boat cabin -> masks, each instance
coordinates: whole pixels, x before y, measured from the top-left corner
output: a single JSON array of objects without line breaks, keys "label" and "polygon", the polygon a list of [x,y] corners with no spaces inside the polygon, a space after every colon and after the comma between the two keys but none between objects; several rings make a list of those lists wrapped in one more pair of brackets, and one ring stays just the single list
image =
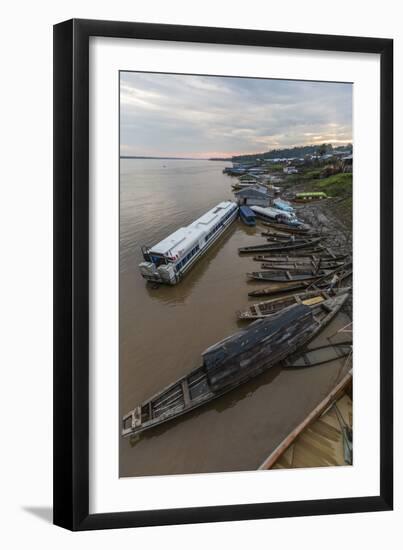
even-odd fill
[{"label": "boat cabin", "polygon": [[207,250],[237,217],[238,209],[237,204],[231,201],[224,201],[217,205],[187,227],[182,227],[152,247],[142,247],[144,262],[139,264],[140,274],[146,279],[154,282],[170,284],[176,284],[201,255]]},{"label": "boat cabin", "polygon": [[247,225],[251,226],[255,226],[256,224],[256,214],[249,207],[245,206],[241,206],[239,210],[240,217],[243,222]]}]

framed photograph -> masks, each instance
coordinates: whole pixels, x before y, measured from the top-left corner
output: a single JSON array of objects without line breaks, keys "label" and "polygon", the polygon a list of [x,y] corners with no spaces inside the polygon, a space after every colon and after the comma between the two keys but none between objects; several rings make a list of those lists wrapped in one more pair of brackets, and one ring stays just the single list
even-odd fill
[{"label": "framed photograph", "polygon": [[393,123],[393,40],[385,39],[72,19],[54,26],[54,524],[73,530],[82,530],[391,510],[393,505]]}]

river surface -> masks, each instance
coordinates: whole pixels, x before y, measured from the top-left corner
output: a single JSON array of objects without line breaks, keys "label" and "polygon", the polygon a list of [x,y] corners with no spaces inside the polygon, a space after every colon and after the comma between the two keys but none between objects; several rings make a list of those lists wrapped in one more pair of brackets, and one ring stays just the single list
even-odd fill
[{"label": "river surface", "polygon": [[[249,228],[237,220],[178,285],[154,288],[140,276],[138,265],[142,260],[140,245],[153,245],[183,225],[189,224],[222,200],[232,199],[231,178],[221,173],[227,163],[212,161],[120,159],[120,417],[153,394],[201,364],[201,353],[209,346],[242,327],[236,319],[236,312],[253,303],[246,294],[264,283],[246,281],[246,273],[259,266],[252,258],[238,255],[238,247],[263,242],[259,234],[263,227]],[[257,468],[274,448],[307,414],[335,384],[341,376],[342,365],[336,362],[314,368],[288,371],[274,368],[239,388],[183,417],[146,432],[133,441],[120,438],[120,476],[134,476],[252,470]],[[350,320],[340,313],[319,338],[324,339]]]}]

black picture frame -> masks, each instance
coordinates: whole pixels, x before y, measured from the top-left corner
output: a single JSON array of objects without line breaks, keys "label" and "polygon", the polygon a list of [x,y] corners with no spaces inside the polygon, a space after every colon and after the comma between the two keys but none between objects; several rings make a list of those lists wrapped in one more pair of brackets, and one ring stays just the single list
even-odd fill
[{"label": "black picture frame", "polygon": [[[72,19],[54,26],[54,524],[72,530],[83,530],[194,523],[391,510],[393,505],[393,39],[335,36],[250,30]],[[381,363],[380,384],[380,493],[372,496],[336,499],[234,505],[93,514],[89,512],[89,179],[89,40],[92,36],[253,46],[381,54],[380,194],[381,234],[380,359]]]}]

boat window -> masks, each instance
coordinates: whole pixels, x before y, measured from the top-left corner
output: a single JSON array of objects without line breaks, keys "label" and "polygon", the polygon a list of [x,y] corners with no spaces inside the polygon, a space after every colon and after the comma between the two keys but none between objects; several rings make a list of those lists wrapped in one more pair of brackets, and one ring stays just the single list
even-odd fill
[{"label": "boat window", "polygon": [[158,267],[167,263],[165,258],[157,256],[151,256],[151,260],[153,264],[154,263],[155,266]]},{"label": "boat window", "polygon": [[184,265],[188,263],[188,262],[196,253],[200,248],[199,244],[198,246],[197,244],[181,261],[176,264],[176,268],[179,269],[181,269]]}]

